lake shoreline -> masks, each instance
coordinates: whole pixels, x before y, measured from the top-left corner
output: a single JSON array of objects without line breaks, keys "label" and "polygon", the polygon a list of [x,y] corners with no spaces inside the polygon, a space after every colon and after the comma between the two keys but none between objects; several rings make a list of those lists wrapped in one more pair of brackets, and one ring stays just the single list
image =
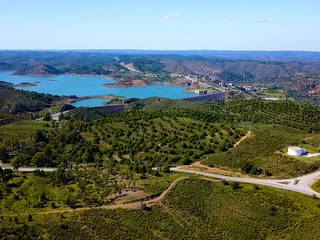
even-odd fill
[{"label": "lake shoreline", "polygon": [[34,83],[25,82],[21,82],[23,83],[20,83],[14,86],[17,87],[33,87],[38,85]]},{"label": "lake shoreline", "polygon": [[[65,104],[77,103],[81,101],[88,102],[92,107],[96,98],[97,107],[103,99],[109,100],[117,97],[134,98],[138,98],[142,99],[156,96],[171,99],[179,99],[194,96],[197,94],[188,91],[190,87],[187,83],[180,81],[160,81],[146,82],[142,80],[132,80],[128,81],[122,80],[116,80],[107,75],[85,74],[74,74],[72,73],[60,74],[50,77],[39,77],[33,78],[29,76],[23,76],[11,75],[12,71],[2,71],[0,74],[0,79],[12,84],[16,89],[20,89],[28,91],[32,91],[54,95],[66,96]],[[31,84],[35,84],[36,86],[31,86]],[[23,85],[16,86],[21,83]]]},{"label": "lake shoreline", "polygon": [[111,94],[112,95],[108,95],[92,96],[86,96],[74,98],[68,99],[66,99],[68,103],[73,103],[84,100],[91,99],[106,99],[110,100],[116,98],[124,98],[121,96],[119,96]]},{"label": "lake shoreline", "polygon": [[[153,85],[161,85],[163,84],[170,87],[188,87],[188,84],[183,83],[169,82],[163,82],[157,81],[150,83],[145,83],[144,81],[140,80],[134,80],[130,83],[124,83],[126,84],[120,83],[109,83],[101,85],[102,87],[111,88],[120,88],[139,87],[145,87]],[[188,89],[183,90],[184,91]]]},{"label": "lake shoreline", "polygon": [[[147,83],[142,80],[132,80],[131,82],[123,83],[119,83],[124,79],[118,79],[114,78],[109,75],[89,74],[66,73],[65,73],[61,74],[51,75],[15,75],[11,74],[11,75],[16,76],[21,76],[42,77],[49,77],[63,75],[70,76],[91,77],[100,77],[106,79],[110,81],[115,81],[115,83],[106,83],[101,85],[102,87],[111,88],[119,88],[140,87],[145,87],[153,85],[158,85],[163,84],[167,86],[174,87],[189,87],[188,83],[182,82],[173,82],[163,81],[165,82],[156,81],[151,83]],[[186,89],[182,91],[189,93],[193,93],[193,91],[188,91],[188,89]],[[30,87],[26,85],[27,86],[19,86],[22,87]],[[3,71],[6,72],[8,71]]]}]

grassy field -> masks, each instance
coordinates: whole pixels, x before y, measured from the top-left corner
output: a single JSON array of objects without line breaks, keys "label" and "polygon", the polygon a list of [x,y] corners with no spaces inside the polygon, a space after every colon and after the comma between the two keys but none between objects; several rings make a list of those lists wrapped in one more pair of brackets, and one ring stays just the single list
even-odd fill
[{"label": "grassy field", "polygon": [[320,180],[317,181],[310,187],[317,192],[319,192],[320,194]]},{"label": "grassy field", "polygon": [[253,95],[255,95],[262,98],[272,98],[285,99],[286,97],[286,92],[282,90],[278,89],[262,89],[264,90],[259,90],[258,92]]},{"label": "grassy field", "polygon": [[6,125],[0,126],[0,141],[15,141],[15,140],[19,141],[23,141],[27,143],[33,140],[32,139],[32,138],[37,130],[45,128],[44,124],[48,124],[48,122],[31,120],[22,120]]},{"label": "grassy field", "polygon": [[150,209],[140,210],[129,210],[121,209],[111,210],[95,209],[77,212],[59,214],[6,217],[0,218],[0,236],[15,236],[20,239],[27,239],[39,237],[46,239],[171,239],[305,239],[320,239],[320,214],[319,201],[311,197],[291,192],[287,192],[266,187],[254,187],[248,184],[242,184],[235,190],[232,183],[227,185],[197,178],[190,178],[181,181],[167,195],[160,206],[155,206]]},{"label": "grassy field", "polygon": [[[54,184],[50,174],[43,176],[36,175],[32,173],[25,174],[19,173],[15,173],[5,176],[0,171],[0,216],[5,216],[15,214],[23,214],[38,213],[57,210],[65,208],[70,209],[70,200],[74,201],[73,205],[80,207],[96,206],[103,204],[108,204],[115,201],[133,201],[139,199],[139,195],[134,193],[139,190],[140,195],[144,197],[151,196],[158,196],[176,179],[186,174],[180,173],[161,173],[161,176],[155,176],[147,173],[142,180],[139,174],[133,174],[132,178],[124,178],[124,174],[116,176],[119,178],[122,177],[123,179],[119,185],[118,191],[111,191],[112,187],[106,180],[104,191],[110,191],[109,195],[106,195],[104,201],[96,199],[99,193],[96,189],[98,185],[94,181],[92,176],[86,176],[87,181],[86,186],[87,190],[83,195],[81,191],[83,179],[77,178],[77,180],[64,185]],[[130,189],[129,193],[123,194],[124,189]]]},{"label": "grassy field", "polygon": [[6,187],[2,186],[1,191],[2,197],[0,201],[0,212],[2,216],[16,213],[23,214],[47,211],[52,210],[52,206],[60,207],[62,206],[66,206],[66,198],[70,193],[70,189],[71,187],[75,188],[77,186],[60,186],[62,187],[55,186],[51,183],[50,178],[40,177],[30,173],[30,174],[15,173],[10,180],[6,183]]},{"label": "grassy field", "polygon": [[[211,154],[204,158],[203,163],[219,167],[226,167],[236,171],[242,171],[249,174],[264,176],[271,176],[281,178],[296,177],[307,173],[316,170],[319,165],[320,158],[318,157],[313,158],[299,157],[291,157],[286,154],[287,147],[291,145],[301,145],[309,150],[319,151],[317,143],[320,134],[308,134],[304,132],[283,126],[274,125],[250,124],[252,129],[252,136],[244,141],[235,148],[231,149],[227,152]],[[249,129],[248,126],[242,125]]]}]

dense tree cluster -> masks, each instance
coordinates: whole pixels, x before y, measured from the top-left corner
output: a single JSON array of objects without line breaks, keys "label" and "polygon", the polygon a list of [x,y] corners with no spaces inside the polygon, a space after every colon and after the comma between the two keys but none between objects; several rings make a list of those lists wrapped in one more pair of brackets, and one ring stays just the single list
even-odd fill
[{"label": "dense tree cluster", "polygon": [[46,94],[42,94],[34,92],[19,90],[9,87],[0,87],[0,112],[10,113],[14,113],[34,112],[39,111],[49,106],[56,100],[62,99],[62,97]]},{"label": "dense tree cluster", "polygon": [[[23,165],[31,165],[42,167],[62,166],[71,164],[92,163],[101,165],[106,158],[110,164],[121,163],[140,173],[151,172],[151,167],[175,164],[186,164],[199,159],[206,154],[224,151],[232,147],[235,142],[244,134],[243,130],[230,125],[215,122],[221,117],[213,112],[198,111],[187,109],[172,109],[170,110],[148,112],[136,111],[109,115],[96,121],[86,122],[79,120],[64,120],[59,123],[52,122],[52,127],[47,130],[36,131],[34,138],[34,145],[29,147],[15,145],[14,152],[11,152],[11,162],[17,168]],[[2,146],[1,154],[7,157],[9,148]]]},{"label": "dense tree cluster", "polygon": [[225,105],[221,110],[228,113],[230,118],[233,116],[236,121],[240,121],[260,123],[273,124],[278,124],[305,131],[310,132],[320,132],[320,108],[306,104],[296,103],[292,101],[264,101],[255,99],[253,100],[236,100],[228,102]]}]

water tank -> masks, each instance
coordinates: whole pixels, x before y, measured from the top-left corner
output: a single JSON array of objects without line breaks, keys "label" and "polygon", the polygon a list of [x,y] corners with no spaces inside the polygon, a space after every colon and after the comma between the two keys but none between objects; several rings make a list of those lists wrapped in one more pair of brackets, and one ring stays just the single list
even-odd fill
[{"label": "water tank", "polygon": [[295,156],[300,156],[305,154],[306,152],[307,151],[299,147],[291,146],[293,147],[288,147],[288,155]]}]

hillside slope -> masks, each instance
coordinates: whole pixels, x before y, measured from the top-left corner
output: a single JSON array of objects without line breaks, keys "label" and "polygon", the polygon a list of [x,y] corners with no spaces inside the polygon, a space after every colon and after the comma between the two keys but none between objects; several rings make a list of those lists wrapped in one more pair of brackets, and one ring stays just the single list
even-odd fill
[{"label": "hillside slope", "polygon": [[20,75],[37,76],[47,76],[61,74],[62,72],[51,66],[44,64],[37,64],[39,65],[28,66],[14,72],[13,75]]}]

